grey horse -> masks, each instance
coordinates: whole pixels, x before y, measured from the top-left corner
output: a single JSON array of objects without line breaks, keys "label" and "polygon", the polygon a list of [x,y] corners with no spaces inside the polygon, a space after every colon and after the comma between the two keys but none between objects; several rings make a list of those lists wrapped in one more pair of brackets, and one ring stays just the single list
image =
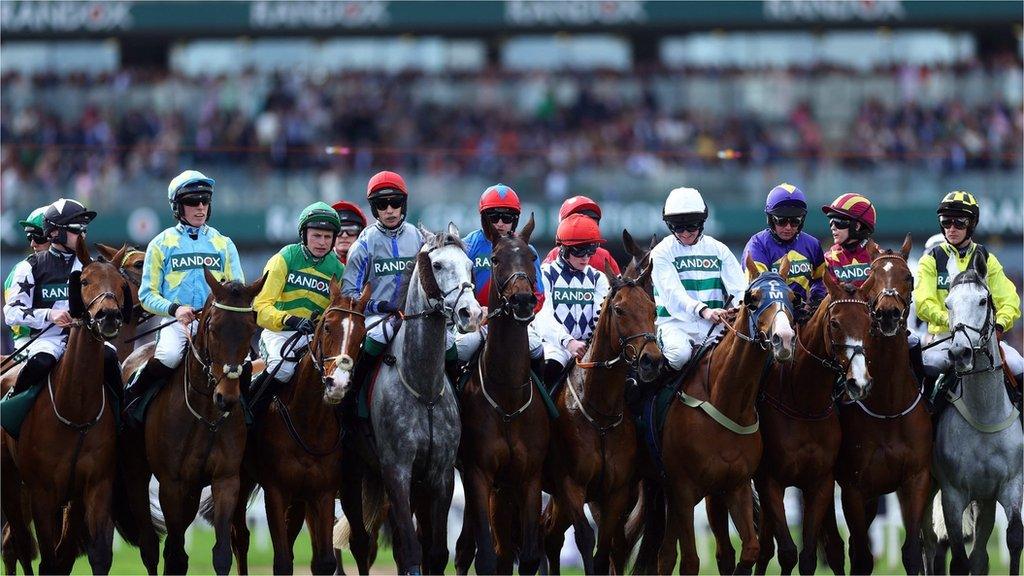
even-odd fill
[{"label": "grey horse", "polygon": [[[1001,504],[1009,521],[1006,538],[1010,554],[1010,574],[1019,574],[1021,554],[1024,543],[1021,510],[1024,487],[1024,436],[1017,412],[1004,389],[999,347],[994,333],[995,325],[993,304],[986,283],[986,265],[984,259],[974,258],[969,268],[954,277],[946,299],[951,329],[950,357],[960,381],[959,387],[950,392],[951,406],[940,417],[933,456],[933,472],[941,492],[941,502],[952,555],[950,574],[988,573],[987,543],[993,529],[996,503]],[[963,534],[963,513],[973,500],[978,506],[974,546],[968,563]]]},{"label": "grey horse", "polygon": [[[470,262],[456,226],[449,224],[447,231],[434,235],[424,231],[427,240],[419,253],[407,282],[402,324],[391,344],[392,363],[385,359],[371,393],[371,415],[384,485],[391,503],[390,519],[395,531],[395,553],[399,574],[418,574],[424,566],[428,573],[442,574],[448,560],[447,537],[447,517],[454,489],[454,466],[461,435],[461,425],[456,397],[445,376],[446,326],[449,322],[463,333],[476,330],[484,314],[474,298]],[[415,513],[419,530],[419,539],[412,519]]]}]

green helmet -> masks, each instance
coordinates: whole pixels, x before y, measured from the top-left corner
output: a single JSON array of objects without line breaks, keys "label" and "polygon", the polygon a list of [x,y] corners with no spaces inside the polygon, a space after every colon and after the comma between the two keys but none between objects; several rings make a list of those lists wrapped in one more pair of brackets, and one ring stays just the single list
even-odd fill
[{"label": "green helmet", "polygon": [[48,206],[42,206],[32,211],[25,220],[20,220],[19,225],[27,231],[37,231],[41,233],[43,231],[44,221],[44,215]]},{"label": "green helmet", "polygon": [[331,206],[323,202],[316,202],[303,209],[299,216],[298,229],[301,243],[305,244],[305,232],[307,228],[311,228],[332,231],[335,235],[340,231],[341,223],[337,213]]}]

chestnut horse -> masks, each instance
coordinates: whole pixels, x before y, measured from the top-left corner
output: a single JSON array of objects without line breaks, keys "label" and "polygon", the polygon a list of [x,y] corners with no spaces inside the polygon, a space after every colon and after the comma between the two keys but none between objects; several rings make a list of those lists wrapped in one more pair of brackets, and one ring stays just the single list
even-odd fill
[{"label": "chestnut horse", "polygon": [[294,540],[301,528],[301,518],[305,518],[310,531],[312,548],[311,570],[312,574],[333,574],[337,568],[332,546],[332,529],[334,521],[334,500],[341,482],[342,462],[341,443],[342,431],[338,413],[324,395],[336,386],[346,389],[365,334],[364,309],[371,293],[368,286],[359,299],[342,295],[337,279],[330,282],[330,303],[321,315],[307,351],[298,364],[290,385],[280,396],[276,396],[247,444],[242,475],[242,488],[236,506],[232,531],[232,543],[238,564],[238,574],[248,573],[247,554],[249,539],[245,510],[248,497],[255,489],[257,481],[263,487],[267,520],[274,549],[274,574],[292,573]]},{"label": "chestnut horse", "polygon": [[[785,258],[778,273],[767,271],[755,277],[753,261],[746,262],[750,281],[736,319],[718,345],[689,375],[676,395],[681,401],[670,404],[662,434],[664,473],[663,483],[668,502],[668,515],[663,536],[656,516],[645,519],[644,540],[634,568],[635,573],[669,573],[676,567],[677,541],[680,545],[682,573],[697,573],[699,569],[693,522],[693,508],[703,497],[723,496],[742,540],[743,548],[737,573],[750,573],[759,552],[754,522],[751,480],[760,461],[762,449],[756,406],[760,383],[772,361],[788,361],[793,357],[795,336],[792,326],[794,296],[787,283],[790,262]],[[662,510],[645,505],[644,515],[658,515]],[[661,542],[660,551],[648,541]],[[657,567],[652,557],[657,551]]]},{"label": "chestnut horse", "polygon": [[491,284],[489,294],[488,335],[482,351],[468,366],[471,375],[462,393],[462,442],[460,448],[462,479],[467,494],[463,528],[457,545],[455,570],[462,575],[468,571],[475,551],[476,572],[480,574],[511,573],[517,555],[521,574],[533,574],[538,570],[541,558],[540,528],[542,471],[550,439],[550,418],[531,378],[527,325],[533,319],[536,302],[535,253],[527,246],[535,224],[532,217],[517,236],[500,236],[485,222],[488,238],[494,238]]},{"label": "chestnut horse", "polygon": [[[83,546],[94,573],[108,573],[112,564],[113,518],[113,492],[117,446],[116,425],[110,393],[104,388],[104,342],[116,338],[121,327],[131,321],[131,303],[128,284],[114,264],[91,260],[85,241],[78,242],[77,256],[83,265],[81,272],[72,272],[69,282],[69,312],[75,320],[68,336],[66,351],[45,382],[48,394],[41,394],[24,420],[17,442],[4,432],[4,468],[3,511],[9,526],[9,541],[5,541],[5,563],[17,557],[23,562],[32,558],[32,541],[25,504],[29,504],[39,544],[40,573],[69,573]],[[2,380],[12,385],[18,371],[12,370]],[[123,251],[114,254],[115,263],[123,259]],[[14,565],[7,564],[8,573],[13,573]]]},{"label": "chestnut horse", "polygon": [[[867,344],[867,359],[877,379],[869,398],[841,405],[842,442],[836,469],[836,477],[841,489],[843,510],[849,528],[851,573],[869,574],[874,566],[868,529],[875,516],[879,497],[895,490],[899,499],[906,536],[902,549],[904,570],[909,574],[924,573],[921,532],[924,510],[929,499],[932,443],[932,424],[910,366],[906,330],[906,323],[913,280],[906,259],[911,249],[911,240],[908,234],[899,253],[888,250],[879,251],[873,244],[869,247],[873,257],[867,281],[861,290],[871,305],[872,328]],[[826,549],[840,543],[833,513],[826,521]]]},{"label": "chestnut horse", "polygon": [[133,321],[123,326],[117,338],[112,342],[117,349],[118,358],[123,362],[135,349],[136,343],[133,339],[141,325],[152,315],[142,309],[138,297],[144,263],[145,253],[125,243],[120,249],[97,242],[96,247],[103,257],[118,267],[120,273],[128,282],[131,288],[133,312]]},{"label": "chestnut horse", "polygon": [[[231,565],[230,526],[239,493],[239,469],[245,448],[246,426],[238,405],[241,379],[246,377],[250,341],[257,328],[251,302],[262,288],[266,275],[249,286],[238,282],[219,283],[207,269],[203,271],[211,292],[200,314],[195,336],[189,339],[184,358],[166,385],[157,393],[148,409],[143,433],[126,434],[123,465],[128,486],[127,496],[139,530],[142,559],[150,573],[155,573],[157,562],[156,535],[151,524],[148,486],[153,473],[160,483],[159,496],[167,531],[164,553],[165,574],[184,574],[188,567],[188,556],[184,548],[185,531],[196,515],[202,488],[209,485],[213,493],[216,541],[213,551],[213,565],[218,574],[227,574]],[[153,347],[148,345],[134,352],[122,366],[125,380],[152,355]],[[176,324],[168,329],[182,329]]]},{"label": "chestnut horse", "polygon": [[[631,265],[622,277],[617,277],[606,267],[611,289],[605,299],[586,354],[570,372],[555,401],[560,414],[553,426],[545,473],[545,484],[552,496],[544,515],[545,547],[551,574],[559,574],[559,556],[566,530],[570,524],[575,528],[576,542],[588,574],[624,573],[627,553],[624,530],[627,515],[636,498],[636,429],[632,416],[625,407],[625,386],[629,368],[644,382],[653,381],[659,372],[663,358],[654,333],[655,304],[644,288],[651,273],[650,261],[644,259],[642,271]],[[598,503],[600,512],[596,555],[594,533],[583,511],[586,502]]]},{"label": "chestnut horse", "polygon": [[[802,491],[804,501],[802,521],[803,547],[799,556],[799,569],[802,574],[814,573],[817,565],[816,552],[819,530],[827,510],[833,506],[835,485],[833,470],[840,446],[841,432],[835,401],[844,388],[854,398],[861,398],[873,383],[865,361],[864,347],[871,325],[868,304],[851,286],[840,286],[831,274],[826,274],[824,281],[828,294],[810,320],[800,330],[797,356],[791,368],[784,366],[771,372],[763,387],[759,408],[765,453],[754,479],[762,509],[760,528],[760,554],[755,572],[764,573],[773,554],[773,539],[778,541],[780,566],[783,574],[790,574],[798,562],[797,549],[789,530],[783,498],[785,487],[796,486]],[[829,563],[843,571],[842,554],[837,558],[831,558]]]}]

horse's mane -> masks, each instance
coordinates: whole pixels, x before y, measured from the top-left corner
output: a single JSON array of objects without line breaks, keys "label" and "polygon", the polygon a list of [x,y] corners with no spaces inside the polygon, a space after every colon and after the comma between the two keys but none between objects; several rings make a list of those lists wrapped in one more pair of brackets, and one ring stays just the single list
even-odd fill
[{"label": "horse's mane", "polygon": [[985,279],[973,268],[968,268],[968,269],[956,275],[956,277],[950,282],[950,289],[961,284],[977,284],[982,286],[986,285]]},{"label": "horse's mane", "polygon": [[[439,248],[450,245],[456,246],[465,252],[466,248],[465,245],[459,237],[446,231],[443,231],[436,234],[425,242],[420,251],[423,252]],[[400,305],[404,304],[407,298],[410,287],[412,275],[415,267],[415,262],[413,262],[403,271],[396,302]]]}]

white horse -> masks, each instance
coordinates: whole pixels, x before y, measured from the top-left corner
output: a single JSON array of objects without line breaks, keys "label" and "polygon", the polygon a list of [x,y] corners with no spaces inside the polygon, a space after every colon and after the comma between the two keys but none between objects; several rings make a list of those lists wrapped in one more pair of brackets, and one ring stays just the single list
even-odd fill
[{"label": "white horse", "polygon": [[[1011,404],[1003,384],[1003,372],[995,330],[994,307],[986,282],[986,264],[982,258],[973,258],[970,266],[952,280],[946,301],[951,329],[949,354],[960,383],[948,392],[952,406],[940,416],[933,456],[933,472],[938,484],[952,558],[950,574],[988,573],[987,543],[993,529],[996,503],[1001,504],[1009,521],[1006,538],[1010,554],[1010,574],[1019,574],[1024,537],[1021,512],[1024,489],[1024,436],[1016,408]],[[974,545],[968,562],[964,540],[963,513],[973,501],[978,505]]]}]

